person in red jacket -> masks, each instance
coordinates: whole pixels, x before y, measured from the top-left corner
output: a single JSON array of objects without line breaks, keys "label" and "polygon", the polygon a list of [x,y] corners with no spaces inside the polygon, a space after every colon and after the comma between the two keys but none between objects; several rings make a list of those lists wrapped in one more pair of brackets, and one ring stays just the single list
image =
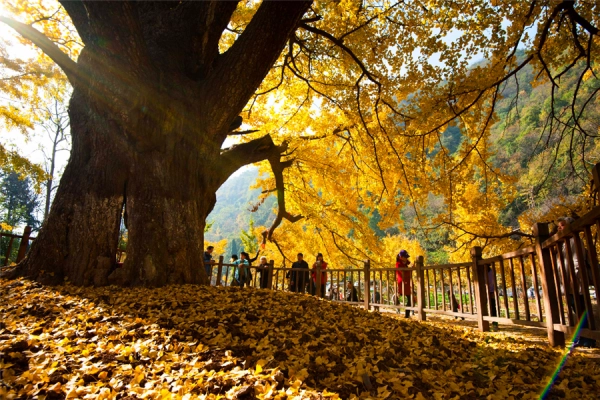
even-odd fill
[{"label": "person in red jacket", "polygon": [[[399,268],[409,268],[410,262],[408,259],[410,257],[409,253],[405,250],[401,250],[396,258],[396,263],[397,295],[398,302],[400,296],[404,296],[408,307],[415,303],[415,301],[411,301],[411,299],[415,300],[412,292],[411,283],[411,271],[399,270]],[[405,317],[408,318],[410,314],[410,310],[405,310]]]},{"label": "person in red jacket", "polygon": [[327,263],[323,259],[323,255],[318,252],[316,261],[313,265],[311,274],[312,280],[312,295],[316,295],[317,291],[317,267],[321,268],[321,280],[320,284],[321,288],[320,293],[320,297],[325,297],[325,289],[327,278],[326,267],[327,269]]}]

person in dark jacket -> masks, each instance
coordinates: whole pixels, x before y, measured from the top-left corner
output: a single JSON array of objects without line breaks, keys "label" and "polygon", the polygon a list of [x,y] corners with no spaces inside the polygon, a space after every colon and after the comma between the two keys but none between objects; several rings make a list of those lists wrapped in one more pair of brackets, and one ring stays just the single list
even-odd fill
[{"label": "person in dark jacket", "polygon": [[[447,294],[451,304],[452,312],[456,312],[455,313],[459,312],[460,306],[460,305],[454,294],[449,290],[447,290]],[[455,319],[460,318],[457,316],[455,316]],[[461,317],[462,320],[465,320],[463,319],[465,318]]]},{"label": "person in dark jacket", "polygon": [[351,302],[357,302],[359,301],[357,291],[353,284],[353,282],[349,281],[348,281],[346,285],[346,301]]},{"label": "person in dark jacket", "polygon": [[[496,287],[496,280],[494,271],[489,264],[486,268],[487,274],[487,286],[488,290],[489,302],[490,316],[494,317],[498,317],[496,299],[495,295]],[[498,331],[498,322],[494,321],[491,326],[491,331]]]},{"label": "person in dark jacket", "polygon": [[309,267],[307,262],[303,260],[303,253],[298,253],[297,257],[297,261],[292,264],[292,270],[288,272],[287,276],[290,280],[289,285],[290,291],[300,293],[305,293],[305,287],[309,280],[309,273],[308,269]]},{"label": "person in dark jacket", "polygon": [[269,264],[267,263],[267,259],[265,256],[261,256],[263,257],[260,257],[260,262],[258,266],[257,267],[257,271],[260,276],[259,275],[259,280],[260,288],[263,289],[267,289],[268,287],[269,275]]},{"label": "person in dark jacket", "polygon": [[206,251],[205,250],[203,259],[204,263],[205,270],[210,283],[212,265],[214,264],[214,260],[212,260],[212,252],[214,251],[214,247],[212,246],[207,246]]}]

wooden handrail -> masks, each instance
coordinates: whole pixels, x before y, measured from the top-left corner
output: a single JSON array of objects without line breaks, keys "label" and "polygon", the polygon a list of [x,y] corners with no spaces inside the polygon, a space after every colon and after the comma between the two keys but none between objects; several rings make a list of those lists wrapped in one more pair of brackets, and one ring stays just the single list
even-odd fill
[{"label": "wooden handrail", "polygon": [[535,249],[534,245],[529,247],[525,248],[515,251],[507,253],[497,256],[489,258],[479,260],[478,262],[482,265],[509,259],[531,254],[535,254]]},{"label": "wooden handrail", "polygon": [[424,266],[423,269],[426,270],[431,270],[433,269],[438,270],[445,269],[460,268],[467,267],[471,266],[471,263],[467,262],[462,263],[448,264],[436,265]]}]

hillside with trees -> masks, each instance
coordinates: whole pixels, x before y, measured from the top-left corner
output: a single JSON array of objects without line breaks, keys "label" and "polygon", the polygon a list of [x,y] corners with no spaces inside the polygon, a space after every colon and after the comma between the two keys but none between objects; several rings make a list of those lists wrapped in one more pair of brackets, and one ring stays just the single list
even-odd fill
[{"label": "hillside with trees", "polygon": [[[272,221],[275,215],[274,211],[276,204],[275,196],[270,196],[262,203],[258,205],[261,188],[253,188],[259,175],[257,167],[246,168],[229,179],[216,191],[217,201],[213,210],[207,218],[208,223],[212,224],[206,235],[206,239],[210,241],[217,241],[223,239],[239,238],[241,230],[248,230],[249,221],[253,220],[255,226],[268,226]],[[252,209],[257,205],[256,212]]]},{"label": "hillside with trees", "polygon": [[237,254],[244,249],[240,239],[242,232],[248,231],[251,221],[255,227],[269,226],[275,217],[276,198],[272,196],[266,197],[263,201],[259,200],[261,192],[261,188],[253,188],[259,175],[258,167],[250,167],[244,169],[226,181],[216,192],[217,201],[213,210],[206,219],[210,226],[205,235],[205,239],[210,242],[216,242],[226,239],[228,244],[224,253],[228,257],[232,254]]},{"label": "hillside with trees", "polygon": [[[551,81],[537,79],[531,66],[527,65],[501,87],[499,99],[496,104],[494,119],[486,139],[488,147],[486,162],[489,170],[474,175],[480,193],[486,193],[485,202],[497,196],[501,192],[489,193],[485,185],[505,181],[503,200],[493,204],[498,210],[496,222],[508,232],[515,231],[515,235],[502,238],[502,234],[490,235],[489,240],[481,241],[467,232],[478,232],[475,224],[467,225],[465,219],[452,221],[448,197],[430,195],[422,210],[421,219],[417,219],[411,206],[402,210],[402,227],[412,232],[411,236],[422,243],[431,262],[446,262],[449,255],[462,245],[464,250],[474,244],[504,243],[506,249],[517,248],[530,242],[517,233],[529,233],[534,222],[554,222],[558,216],[578,216],[585,212],[589,190],[590,170],[600,159],[600,152],[595,136],[600,126],[600,103],[592,96],[600,87],[600,83],[586,68],[583,62],[569,68],[564,64],[565,72],[556,83],[553,91]],[[451,126],[443,134],[434,155],[443,147],[452,157],[461,158],[460,151],[464,134],[459,126]],[[572,98],[575,92],[588,101],[579,100],[575,106],[580,114],[569,118],[572,108]],[[516,53],[519,60],[524,60],[526,52],[519,49]],[[481,61],[473,65],[474,69],[488,62]],[[455,261],[465,253],[457,251]],[[472,214],[477,208],[471,208]]]}]

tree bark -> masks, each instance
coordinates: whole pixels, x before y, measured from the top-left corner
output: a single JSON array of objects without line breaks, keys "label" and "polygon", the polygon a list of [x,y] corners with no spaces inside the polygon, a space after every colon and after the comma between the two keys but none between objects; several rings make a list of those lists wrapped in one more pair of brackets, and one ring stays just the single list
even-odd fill
[{"label": "tree bark", "polygon": [[[143,3],[106,2],[94,3],[64,2],[86,45],[77,62],[78,71],[69,68],[74,90],[70,105],[72,152],[48,217],[26,260],[19,265],[19,272],[47,283],[59,283],[67,279],[76,285],[104,285],[108,284],[158,286],[175,283],[207,283],[203,262],[205,220],[216,202],[216,189],[240,166],[266,159],[274,160],[282,150],[267,136],[222,153],[221,146],[227,135],[229,126],[265,76],[311,2],[263,2],[246,31],[229,51],[218,55],[218,39],[235,7],[218,2]],[[122,267],[117,267],[116,257],[123,206],[128,230],[127,259]],[[201,18],[193,12],[204,13]]]},{"label": "tree bark", "polygon": [[100,269],[108,273],[114,262],[119,231],[120,214],[123,204],[123,189],[126,177],[124,173],[126,160],[114,139],[117,135],[114,125],[107,121],[106,113],[94,106],[87,94],[75,89],[70,104],[70,115],[72,130],[72,152],[59,186],[50,212],[27,257],[22,265],[25,274],[46,283],[59,283],[66,279],[78,285],[103,284],[107,283],[106,278],[98,279]]},{"label": "tree bark", "polygon": [[129,178],[127,182],[125,208],[127,217],[126,224],[128,231],[127,257],[123,268],[116,270],[109,278],[110,283],[121,285],[133,285],[160,286],[173,283],[207,283],[203,267],[203,248],[205,220],[216,202],[216,191],[226,178],[219,170],[219,163],[214,154],[218,154],[218,144],[205,142],[202,147],[206,150],[217,147],[201,156],[196,148],[185,139],[191,126],[199,126],[201,122],[188,122],[195,120],[193,115],[179,112],[183,106],[175,106],[170,113],[178,114],[176,120],[185,122],[176,126],[174,130],[160,132],[166,139],[164,148],[141,153],[131,152]]}]

